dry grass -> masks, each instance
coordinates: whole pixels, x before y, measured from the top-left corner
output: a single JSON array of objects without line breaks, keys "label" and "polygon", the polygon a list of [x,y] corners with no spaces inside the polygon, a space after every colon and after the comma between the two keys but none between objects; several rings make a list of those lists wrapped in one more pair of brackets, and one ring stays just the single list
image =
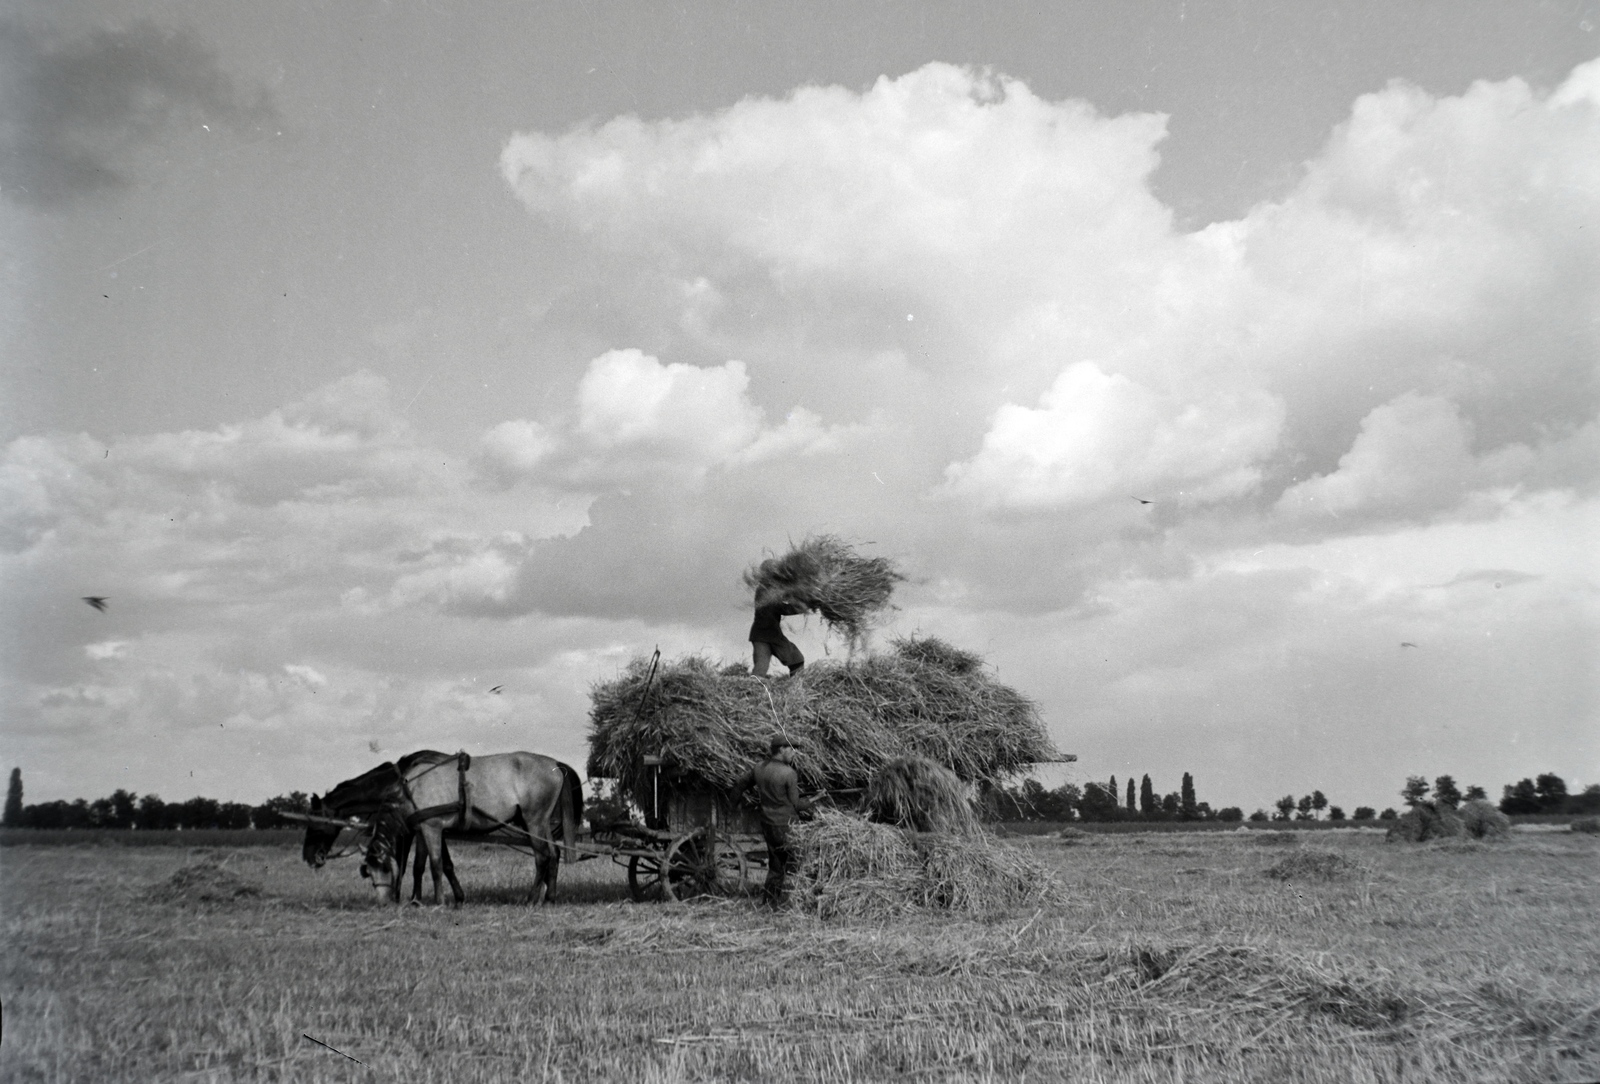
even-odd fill
[{"label": "dry grass", "polygon": [[[461,911],[380,907],[346,862],[312,875],[289,847],[188,854],[180,848],[7,848],[0,852],[1,987],[7,1016],[0,1079],[35,1081],[501,1081],[902,1080],[1273,1081],[1582,1081],[1600,1077],[1600,930],[1590,916],[1600,881],[1600,849],[1591,835],[1516,833],[1498,845],[1387,847],[1376,833],[1323,832],[1315,843],[1371,871],[1341,880],[1280,882],[1260,877],[1262,850],[1235,834],[1101,835],[1087,848],[1044,837],[1019,844],[1065,885],[1059,900],[978,918],[914,909],[885,922],[823,922],[798,911],[773,915],[741,900],[670,906],[628,904],[618,871],[600,862],[562,872],[567,902],[535,911],[521,905],[528,859],[462,844],[455,859],[472,901]],[[214,865],[261,895],[174,903],[150,895],[186,866]],[[315,1036],[365,1065],[311,1043]]]},{"label": "dry grass", "polygon": [[764,758],[771,737],[786,736],[797,748],[796,768],[807,789],[843,790],[866,787],[874,775],[899,757],[922,756],[950,769],[965,782],[1001,782],[1033,763],[1057,757],[1034,703],[966,662],[967,654],[930,639],[896,641],[891,651],[844,664],[823,662],[806,668],[800,677],[772,683],[724,669],[707,659],[690,657],[660,666],[651,682],[647,660],[634,660],[622,676],[591,690],[589,775],[620,780],[627,793],[646,804],[651,780],[642,760],[647,755],[665,754],[671,766],[689,771],[718,788],[730,788],[751,764]]},{"label": "dry grass", "polygon": [[1300,849],[1264,870],[1265,876],[1282,881],[1331,881],[1345,879],[1368,872],[1365,867],[1335,852],[1312,849]]},{"label": "dry grass", "polygon": [[872,820],[920,832],[934,832],[970,835],[978,831],[978,822],[966,785],[950,771],[924,757],[913,756],[896,759],[874,774],[866,790],[864,803]]},{"label": "dry grass", "polygon": [[1055,902],[1061,887],[1049,869],[1027,851],[998,840],[975,826],[961,834],[916,831],[893,827],[850,814],[823,809],[814,821],[794,827],[794,843],[799,865],[792,897],[797,908],[821,918],[883,919],[920,907],[980,915],[1003,913],[1023,907]]},{"label": "dry grass", "polygon": [[778,601],[797,602],[817,611],[831,628],[855,646],[863,643],[873,621],[889,606],[895,586],[906,579],[891,559],[881,557],[865,558],[841,538],[826,534],[808,537],[782,557],[766,559],[746,571],[743,577],[758,603]]}]

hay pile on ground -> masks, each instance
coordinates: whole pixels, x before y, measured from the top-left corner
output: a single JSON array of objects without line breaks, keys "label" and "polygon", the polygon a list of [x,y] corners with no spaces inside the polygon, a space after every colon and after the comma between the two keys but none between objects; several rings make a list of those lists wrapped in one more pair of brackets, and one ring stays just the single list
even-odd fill
[{"label": "hay pile on ground", "polygon": [[207,857],[178,869],[167,880],[149,888],[151,896],[164,902],[177,903],[215,903],[257,898],[262,895],[261,885],[243,879],[232,873],[214,858]]},{"label": "hay pile on ground", "polygon": [[1509,835],[1511,823],[1509,818],[1492,804],[1483,800],[1473,800],[1467,802],[1460,807],[1458,814],[1467,835],[1475,839],[1494,839]]},{"label": "hay pile on ground", "polygon": [[645,805],[651,779],[642,758],[663,754],[667,768],[689,772],[716,788],[732,788],[750,765],[765,758],[771,738],[782,735],[796,746],[796,767],[805,789],[848,790],[867,787],[875,774],[900,757],[921,756],[950,769],[962,782],[1000,785],[1028,766],[1058,758],[1033,701],[967,663],[974,657],[933,639],[896,640],[891,651],[849,663],[823,662],[806,668],[798,678],[772,682],[725,670],[706,658],[692,656],[660,666],[647,691],[648,660],[636,659],[618,679],[595,686],[591,692],[589,776],[620,779],[626,792]]},{"label": "hay pile on ground", "polygon": [[1600,818],[1589,817],[1575,820],[1570,824],[1570,831],[1587,834],[1600,834]]},{"label": "hay pile on ground", "polygon": [[980,828],[970,834],[918,833],[874,822],[862,816],[822,809],[814,820],[796,826],[792,834],[798,864],[790,897],[795,906],[824,918],[884,918],[916,908],[935,908],[980,915],[1059,901],[1063,890],[1047,868],[1022,851],[1005,844]]},{"label": "hay pile on ground", "polygon": [[1273,879],[1291,882],[1318,881],[1333,881],[1366,872],[1365,867],[1334,852],[1309,848],[1295,851],[1262,872],[1265,876]]},{"label": "hay pile on ground", "polygon": [[912,756],[894,760],[873,776],[866,790],[865,805],[871,819],[881,823],[923,832],[970,834],[978,831],[978,823],[966,785],[950,771],[924,757]]},{"label": "hay pile on ground", "polygon": [[830,626],[853,644],[862,641],[873,620],[888,607],[895,585],[907,579],[888,557],[861,558],[853,547],[835,535],[812,535],[780,558],[768,558],[744,572],[744,581],[754,592],[758,603],[777,601],[797,602],[817,611]]},{"label": "hay pile on ground", "polygon": [[1450,839],[1466,837],[1466,830],[1460,817],[1451,808],[1424,801],[1399,817],[1388,830],[1385,838],[1390,841],[1422,842],[1434,839]]},{"label": "hay pile on ground", "polygon": [[[1266,830],[1268,831],[1252,831],[1250,837],[1255,844],[1269,846],[1299,846],[1301,842],[1299,834],[1291,831]],[[1246,828],[1242,831],[1251,831]]]}]

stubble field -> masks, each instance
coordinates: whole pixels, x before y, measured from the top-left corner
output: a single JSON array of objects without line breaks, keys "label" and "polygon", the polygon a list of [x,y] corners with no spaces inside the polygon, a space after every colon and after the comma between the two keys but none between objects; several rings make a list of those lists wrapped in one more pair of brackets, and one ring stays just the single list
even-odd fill
[{"label": "stubble field", "polygon": [[1567,832],[1519,832],[1500,844],[1387,845],[1379,832],[1150,834],[1012,840],[1060,871],[1066,902],[980,921],[921,913],[878,924],[823,923],[796,909],[776,916],[740,899],[673,905],[627,903],[623,874],[603,861],[564,868],[561,903],[532,911],[521,904],[528,862],[514,852],[462,846],[455,853],[469,902],[462,910],[379,907],[348,861],[313,875],[292,847],[214,848],[11,846],[0,850],[4,1020],[0,1078],[21,1081],[573,1081],[602,1080],[1575,1081],[1600,1079],[1600,841]]}]

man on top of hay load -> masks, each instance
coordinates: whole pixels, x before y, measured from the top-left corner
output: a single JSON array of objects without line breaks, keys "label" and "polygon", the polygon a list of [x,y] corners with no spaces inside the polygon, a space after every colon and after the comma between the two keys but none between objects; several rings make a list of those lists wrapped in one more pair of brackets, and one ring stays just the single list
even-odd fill
[{"label": "man on top of hay load", "polygon": [[774,656],[787,667],[790,675],[797,673],[804,665],[804,656],[798,647],[783,634],[780,619],[785,616],[796,616],[809,612],[807,607],[802,603],[781,598],[766,592],[758,592],[755,603],[754,619],[749,634],[753,652],[752,674],[760,679],[767,676],[771,660]]},{"label": "man on top of hay load", "polygon": [[768,874],[763,887],[763,900],[775,908],[782,902],[787,870],[792,858],[789,836],[790,825],[800,815],[811,811],[814,804],[800,795],[798,775],[792,765],[793,747],[787,738],[772,739],[769,758],[745,772],[734,792],[739,795],[754,787],[759,797],[759,817],[768,851]]}]

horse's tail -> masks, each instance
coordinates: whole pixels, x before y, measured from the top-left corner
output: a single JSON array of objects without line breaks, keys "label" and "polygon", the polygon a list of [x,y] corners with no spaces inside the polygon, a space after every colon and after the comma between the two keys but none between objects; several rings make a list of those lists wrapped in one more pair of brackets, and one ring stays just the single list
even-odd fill
[{"label": "horse's tail", "polygon": [[563,799],[561,813],[562,838],[566,848],[566,857],[569,862],[577,862],[577,854],[575,848],[579,827],[581,823],[584,803],[581,779],[573,768],[565,763],[560,763],[563,779]]}]

